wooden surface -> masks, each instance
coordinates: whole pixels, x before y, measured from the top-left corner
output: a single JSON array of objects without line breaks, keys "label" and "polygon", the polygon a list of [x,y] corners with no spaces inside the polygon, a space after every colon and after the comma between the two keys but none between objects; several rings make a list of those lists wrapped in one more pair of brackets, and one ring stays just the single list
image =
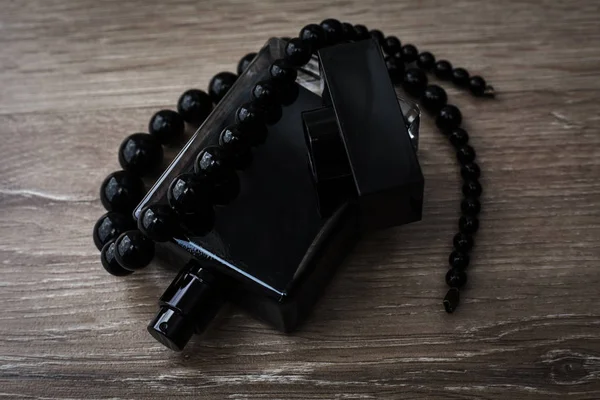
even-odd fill
[{"label": "wooden surface", "polygon": [[[308,399],[437,398],[450,399],[600,399],[600,229],[600,10],[598,1],[383,1],[207,2],[203,1],[0,1],[0,397],[11,399],[99,398]],[[370,234],[353,251],[306,323],[293,335],[280,334],[231,307],[203,339],[195,339],[181,355],[161,347],[144,330],[171,275],[157,265],[123,280],[105,274],[91,239],[91,227],[102,212],[97,189],[105,174],[117,169],[116,148],[127,134],[145,130],[149,116],[161,107],[172,107],[182,91],[192,86],[205,87],[213,73],[233,68],[242,54],[259,48],[269,36],[293,35],[306,24],[329,16],[377,27],[485,77],[500,91],[497,100],[478,100],[452,89],[449,98],[461,107],[484,173],[484,210],[462,308],[449,317],[440,306],[445,290],[443,279],[459,209],[459,179],[452,151],[427,117],[422,126],[420,158],[427,183],[423,222]]]}]

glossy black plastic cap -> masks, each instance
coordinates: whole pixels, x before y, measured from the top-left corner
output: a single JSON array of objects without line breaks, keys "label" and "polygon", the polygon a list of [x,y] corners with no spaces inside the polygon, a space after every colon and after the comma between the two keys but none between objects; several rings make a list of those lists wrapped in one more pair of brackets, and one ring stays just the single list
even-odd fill
[{"label": "glossy black plastic cap", "polygon": [[302,117],[306,143],[308,150],[309,166],[317,194],[319,210],[322,218],[330,216],[343,202],[352,197],[356,197],[356,192],[348,159],[339,132],[337,121],[333,107],[323,107],[323,108],[302,113]]},{"label": "glossy black plastic cap", "polygon": [[[361,223],[365,228],[383,228],[421,220],[424,180],[412,141],[379,45],[374,39],[323,48],[319,52],[321,75],[324,81],[323,109],[303,113],[305,133],[314,181],[320,186],[331,184],[331,191],[318,186],[319,205],[341,200],[334,198],[344,191],[358,203]],[[354,188],[350,191],[339,187],[340,183],[347,180],[350,175]]]},{"label": "glossy black plastic cap", "polygon": [[162,307],[152,322],[147,327],[149,333],[158,341],[172,350],[181,352],[194,333],[194,321],[186,317],[167,307]]},{"label": "glossy black plastic cap", "polygon": [[161,309],[148,326],[149,333],[161,343],[173,350],[179,351],[183,349],[194,333],[198,334],[203,332],[218,312],[223,303],[217,278],[212,274],[204,269],[197,262],[190,262],[180,272],[161,297],[159,303]]}]

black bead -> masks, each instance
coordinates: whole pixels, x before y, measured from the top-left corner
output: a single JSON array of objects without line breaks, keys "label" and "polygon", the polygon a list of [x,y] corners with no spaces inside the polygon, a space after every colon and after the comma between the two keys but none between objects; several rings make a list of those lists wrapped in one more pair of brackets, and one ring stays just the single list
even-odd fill
[{"label": "black bead", "polygon": [[292,65],[298,67],[305,65],[310,60],[312,51],[309,43],[303,41],[298,38],[294,38],[288,41],[284,50],[285,55],[285,59]]},{"label": "black bead", "polygon": [[252,96],[255,101],[262,106],[270,106],[279,104],[279,93],[278,89],[272,80],[264,80],[257,83],[252,90]]},{"label": "black bead", "polygon": [[384,52],[388,55],[393,55],[396,53],[401,51],[401,43],[399,39],[397,37],[393,36],[389,36],[384,39],[382,46]]},{"label": "black bead", "polygon": [[260,105],[255,102],[249,102],[239,106],[235,114],[236,122],[242,130],[260,127],[265,125],[266,121],[265,111]]},{"label": "black bead", "polygon": [[210,186],[206,183],[192,174],[182,174],[173,179],[168,189],[167,196],[169,204],[178,214],[192,214],[203,210],[208,205],[210,205],[209,194]]},{"label": "black bead", "polygon": [[231,159],[233,155],[244,153],[250,150],[250,142],[241,132],[236,125],[231,125],[225,128],[224,128],[219,137],[219,145],[223,148],[230,159]]},{"label": "black bead", "polygon": [[446,312],[450,314],[454,312],[458,306],[460,301],[460,292],[458,288],[450,288],[450,289],[447,293],[443,301],[443,304]]},{"label": "black bead", "polygon": [[115,239],[122,233],[135,227],[135,225],[131,216],[115,212],[108,212],[99,218],[95,224],[93,230],[93,241],[99,251],[110,241]]},{"label": "black bead", "polygon": [[371,38],[375,39],[380,46],[384,43],[385,38],[383,33],[379,30],[375,29],[369,32],[371,37]]},{"label": "black bead", "polygon": [[469,139],[469,136],[467,132],[463,129],[458,127],[459,128],[455,128],[450,132],[449,137],[449,139],[451,143],[454,147],[460,147],[467,144]]},{"label": "black bead", "polygon": [[445,279],[448,286],[452,288],[460,288],[464,286],[467,282],[467,276],[464,270],[455,268],[453,268],[448,270]]},{"label": "black bead", "polygon": [[[403,55],[401,51],[395,53],[391,56],[390,57],[394,58],[395,61],[404,65]],[[406,70],[406,66],[404,66],[405,71]]]},{"label": "black bead", "polygon": [[479,198],[482,192],[482,187],[480,183],[478,181],[474,180],[472,181],[468,181],[463,184],[462,191],[464,195],[464,196],[468,197]]},{"label": "black bead", "polygon": [[417,66],[422,69],[427,70],[431,70],[435,65],[435,58],[433,54],[429,52],[423,52],[421,53],[420,53],[417,59]]},{"label": "black bead", "polygon": [[157,242],[166,242],[175,236],[177,232],[177,218],[172,209],[165,205],[153,204],[143,208],[137,222],[137,227],[144,235]]},{"label": "black bead", "polygon": [[213,77],[209,83],[208,92],[214,104],[218,103],[226,94],[231,88],[234,84],[237,79],[237,75],[231,72],[220,72]]},{"label": "black bead", "polygon": [[115,257],[118,263],[125,269],[131,271],[135,271],[146,267],[152,260],[154,256],[155,248],[154,242],[150,239],[142,234],[139,230],[130,230],[120,235],[115,242]]},{"label": "black bead", "polygon": [[467,145],[464,145],[457,149],[457,158],[459,162],[463,165],[468,163],[472,163],[475,160],[476,156],[475,150],[471,146]]},{"label": "black bead", "polygon": [[402,46],[401,50],[403,57],[404,62],[406,63],[410,63],[416,60],[418,55],[418,51],[416,47],[414,45],[410,44],[405,44],[407,45]]},{"label": "black bead", "polygon": [[487,86],[486,82],[482,77],[478,76],[474,76],[469,79],[469,89],[473,95],[478,96],[483,96],[485,93]]},{"label": "black bead", "polygon": [[468,267],[470,260],[470,258],[468,254],[457,250],[453,250],[455,251],[452,251],[449,257],[449,263],[452,268],[455,268],[464,269]]},{"label": "black bead", "polygon": [[353,26],[356,33],[356,39],[354,39],[358,41],[361,40],[365,40],[370,38],[370,36],[369,31],[365,25],[357,24]]},{"label": "black bead", "polygon": [[476,216],[480,211],[481,209],[481,205],[478,199],[473,197],[468,197],[464,199],[463,199],[461,203],[461,210],[464,214],[472,216]]},{"label": "black bead", "polygon": [[355,30],[353,25],[347,22],[343,22],[345,23],[342,23],[343,35],[343,41],[349,42],[357,40],[357,33]]},{"label": "black bead", "polygon": [[238,63],[237,68],[237,72],[238,76],[242,74],[248,67],[254,59],[256,57],[257,53],[252,52],[247,54],[242,57]]},{"label": "black bead", "polygon": [[468,164],[464,164],[461,168],[461,176],[466,180],[475,180],[479,179],[480,175],[480,170],[479,166],[475,163],[466,163]]},{"label": "black bead", "polygon": [[269,70],[271,76],[275,81],[290,84],[296,81],[297,75],[297,70],[282,59],[277,59],[279,60],[274,61],[270,67]]},{"label": "black bead", "polygon": [[465,69],[461,68],[454,68],[452,72],[452,82],[458,86],[462,87],[466,87],[469,83],[469,74]]},{"label": "black bead", "polygon": [[453,244],[456,249],[462,252],[467,252],[471,250],[474,244],[474,241],[472,236],[471,235],[460,232],[454,236],[453,240]]},{"label": "black bead", "polygon": [[477,232],[479,227],[479,221],[476,217],[472,216],[461,216],[459,220],[459,228],[460,232],[468,234],[473,234]]},{"label": "black bead", "polygon": [[226,127],[221,133],[219,137],[219,144],[227,153],[234,168],[242,170],[247,168],[252,163],[252,153],[250,149],[250,142],[234,124],[233,126]]},{"label": "black bead", "polygon": [[390,77],[393,84],[396,85],[402,83],[404,74],[404,65],[401,61],[397,61],[394,57],[386,56],[385,59],[386,66]]},{"label": "black bead", "polygon": [[439,111],[435,121],[437,126],[442,132],[447,133],[451,130],[455,128],[459,127],[462,122],[462,115],[460,111],[455,105],[448,104]]},{"label": "black bead", "polygon": [[437,85],[428,85],[425,89],[421,98],[421,103],[423,108],[433,113],[437,113],[443,107],[447,104],[447,95],[444,89]]},{"label": "black bead", "polygon": [[405,71],[403,81],[403,87],[405,91],[409,94],[413,96],[420,96],[423,92],[427,85],[427,77],[425,73],[421,69],[415,68],[411,68]]},{"label": "black bead", "polygon": [[434,72],[437,78],[444,80],[448,80],[452,78],[452,65],[449,61],[445,60],[440,60],[435,63],[434,70]]},{"label": "black bead", "polygon": [[232,168],[220,180],[216,181],[209,192],[210,201],[216,205],[225,205],[231,202],[239,195],[240,189],[240,182],[237,174]]},{"label": "black bead", "polygon": [[100,198],[104,208],[108,211],[114,211],[122,213],[131,213],[135,207],[139,204],[145,194],[144,185],[141,179],[132,173],[127,171],[116,171],[107,176],[101,185],[100,190]]},{"label": "black bead", "polygon": [[177,112],[170,110],[161,110],[154,114],[149,123],[149,133],[159,141],[160,143],[165,144],[171,143],[184,133],[185,126],[183,118]]},{"label": "black bead", "polygon": [[390,57],[394,59],[397,63],[402,63],[403,65],[404,70],[406,70],[406,66],[404,64],[403,56],[401,51],[399,51],[390,56],[386,56],[386,57]]},{"label": "black bead", "polygon": [[335,19],[325,19],[320,24],[326,33],[327,45],[333,45],[338,43],[344,40],[343,33],[343,27],[341,22]]},{"label": "black bead", "polygon": [[121,277],[122,276],[126,276],[132,274],[133,272],[122,267],[118,262],[116,258],[116,249],[115,240],[113,239],[105,244],[101,250],[101,262],[104,269],[112,275]]},{"label": "black bead", "polygon": [[230,164],[225,152],[220,146],[208,146],[199,152],[194,163],[194,172],[198,177],[205,178],[210,182],[218,182],[226,176],[233,170],[233,166]]},{"label": "black bead", "polygon": [[161,164],[163,157],[163,149],[160,143],[152,135],[141,133],[137,133],[127,137],[120,146],[118,153],[119,162],[122,168],[138,175],[143,176],[157,169]]},{"label": "black bead", "polygon": [[177,107],[178,112],[186,122],[197,125],[201,124],[208,116],[211,112],[213,107],[212,100],[206,92],[198,89],[189,89],[182,94],[178,100]]},{"label": "black bead", "polygon": [[313,51],[315,51],[325,46],[326,42],[326,34],[324,30],[320,25],[314,24],[309,24],[304,27],[300,30],[299,37],[301,41],[308,43]]}]

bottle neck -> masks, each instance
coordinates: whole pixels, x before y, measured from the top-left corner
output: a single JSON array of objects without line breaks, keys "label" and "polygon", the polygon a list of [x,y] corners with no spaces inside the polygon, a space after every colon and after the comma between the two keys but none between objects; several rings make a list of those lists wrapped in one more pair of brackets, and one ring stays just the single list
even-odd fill
[{"label": "bottle neck", "polygon": [[148,330],[153,337],[166,346],[179,352],[183,349],[194,333],[198,334],[204,331],[218,312],[224,302],[220,289],[219,280],[216,276],[200,266],[196,261],[192,261],[184,267],[162,295],[159,302],[160,310],[148,326]]}]

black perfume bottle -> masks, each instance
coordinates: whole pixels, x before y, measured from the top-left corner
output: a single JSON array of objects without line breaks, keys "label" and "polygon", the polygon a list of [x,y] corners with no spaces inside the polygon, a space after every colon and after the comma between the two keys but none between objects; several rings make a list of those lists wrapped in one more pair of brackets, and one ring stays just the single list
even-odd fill
[{"label": "black perfume bottle", "polygon": [[[322,49],[299,74],[294,95],[277,123],[269,127],[265,143],[253,150],[251,166],[239,174],[241,191],[234,201],[224,207],[216,207],[216,224],[210,233],[200,235],[194,228],[194,220],[181,221],[181,229],[165,246],[178,266],[185,265],[160,299],[160,311],[147,329],[161,343],[175,350],[181,350],[193,334],[204,330],[224,302],[234,302],[256,317],[283,331],[293,330],[305,317],[340,263],[365,230],[388,227],[420,220],[423,200],[423,177],[416,155],[418,136],[419,111],[414,105],[398,100],[378,44],[370,39]],[[167,204],[167,190],[173,179],[182,173],[191,172],[197,153],[207,145],[217,144],[220,132],[234,121],[234,113],[239,105],[249,100],[251,87],[268,76],[268,65],[282,57],[285,42],[271,38],[254,60],[157,182],[134,212],[137,219],[143,207],[149,204]]]}]

